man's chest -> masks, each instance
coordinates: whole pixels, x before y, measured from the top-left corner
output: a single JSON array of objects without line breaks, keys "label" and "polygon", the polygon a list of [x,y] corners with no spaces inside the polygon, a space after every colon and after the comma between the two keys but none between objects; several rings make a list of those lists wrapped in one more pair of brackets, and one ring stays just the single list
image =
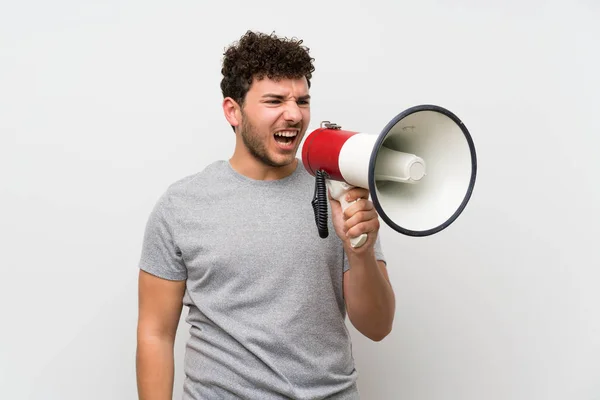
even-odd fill
[{"label": "man's chest", "polygon": [[216,273],[220,275],[237,276],[242,273],[246,276],[288,273],[294,273],[294,269],[307,263],[322,265],[310,268],[326,269],[340,261],[341,249],[330,223],[329,239],[320,238],[317,231],[313,209],[308,196],[304,195],[301,199],[285,196],[264,196],[250,200],[247,196],[232,196],[226,199],[201,202],[186,210],[185,217],[181,222],[181,228],[176,236],[190,275],[197,278]]}]

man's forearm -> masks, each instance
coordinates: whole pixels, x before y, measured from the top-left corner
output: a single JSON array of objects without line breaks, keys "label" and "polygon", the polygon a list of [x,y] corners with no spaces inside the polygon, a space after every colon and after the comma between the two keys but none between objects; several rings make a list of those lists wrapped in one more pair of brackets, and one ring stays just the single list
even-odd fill
[{"label": "man's forearm", "polygon": [[173,341],[149,337],[151,338],[138,338],[136,359],[138,395],[140,400],[172,400],[174,376],[174,364]]},{"label": "man's forearm", "polygon": [[378,341],[383,339],[391,331],[395,310],[395,298],[392,287],[382,272],[375,257],[373,252],[354,254],[350,251],[348,255],[350,270],[346,272],[344,279],[346,288],[346,301],[349,317],[353,325],[363,334],[373,340]]}]

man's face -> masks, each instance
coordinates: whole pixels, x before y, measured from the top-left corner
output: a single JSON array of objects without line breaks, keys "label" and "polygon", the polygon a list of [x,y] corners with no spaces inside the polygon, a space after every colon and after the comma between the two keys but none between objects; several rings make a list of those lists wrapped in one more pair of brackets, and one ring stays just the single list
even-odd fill
[{"label": "man's face", "polygon": [[310,100],[308,85],[305,78],[297,79],[284,79],[277,81],[265,78],[261,80],[254,80],[246,96],[242,112],[242,119],[240,132],[245,145],[252,156],[264,164],[273,167],[279,167],[287,165],[294,161],[300,143],[310,122]]}]

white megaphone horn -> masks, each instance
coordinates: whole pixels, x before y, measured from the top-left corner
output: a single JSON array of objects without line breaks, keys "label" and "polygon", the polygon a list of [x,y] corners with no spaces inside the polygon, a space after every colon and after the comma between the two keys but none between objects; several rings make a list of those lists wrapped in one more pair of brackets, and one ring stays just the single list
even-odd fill
[{"label": "white megaphone horn", "polygon": [[[344,200],[345,193],[354,186],[368,189],[376,210],[385,223],[397,232],[410,236],[421,237],[439,232],[451,225],[462,212],[469,201],[475,184],[477,169],[477,157],[472,137],[464,124],[456,115],[444,108],[436,105],[418,105],[402,111],[388,123],[378,135],[344,130],[339,125],[326,121],[322,122],[321,127],[311,132],[305,139],[302,150],[302,162],[309,173],[316,177],[315,196],[312,202],[319,235],[324,238],[328,236],[327,221],[327,188],[336,200],[340,201],[343,211],[350,205]],[[362,246],[368,237],[364,234],[350,240],[354,247]]]}]

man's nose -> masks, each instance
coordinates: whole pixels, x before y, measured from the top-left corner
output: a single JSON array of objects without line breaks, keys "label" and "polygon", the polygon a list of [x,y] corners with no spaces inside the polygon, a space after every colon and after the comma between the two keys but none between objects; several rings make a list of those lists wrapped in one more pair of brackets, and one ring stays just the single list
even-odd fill
[{"label": "man's nose", "polygon": [[299,107],[296,103],[296,102],[291,101],[286,104],[286,108],[284,113],[284,117],[286,121],[289,121],[293,123],[298,123],[302,118],[302,114]]}]

